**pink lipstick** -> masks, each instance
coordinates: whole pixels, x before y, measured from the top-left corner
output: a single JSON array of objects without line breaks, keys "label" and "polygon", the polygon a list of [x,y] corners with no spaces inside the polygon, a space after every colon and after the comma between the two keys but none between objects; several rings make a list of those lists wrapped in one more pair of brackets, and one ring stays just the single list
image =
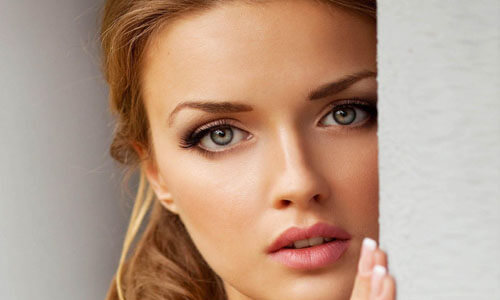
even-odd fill
[{"label": "pink lipstick", "polygon": [[268,247],[267,252],[273,260],[277,261],[293,269],[310,270],[327,266],[339,260],[344,252],[348,249],[351,236],[342,228],[320,222],[308,228],[291,227],[284,232]]}]

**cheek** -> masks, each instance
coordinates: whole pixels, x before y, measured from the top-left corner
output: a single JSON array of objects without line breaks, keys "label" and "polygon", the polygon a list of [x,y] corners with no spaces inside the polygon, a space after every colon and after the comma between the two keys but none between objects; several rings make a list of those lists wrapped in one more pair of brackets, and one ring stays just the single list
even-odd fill
[{"label": "cheek", "polygon": [[336,143],[335,148],[335,157],[331,161],[332,175],[331,184],[333,212],[336,216],[361,234],[367,234],[373,237],[378,237],[378,203],[379,195],[377,138],[375,128],[373,131],[356,137],[352,136],[343,143]]},{"label": "cheek", "polygon": [[[258,217],[258,206],[255,196],[251,198],[256,188],[251,182],[255,182],[255,175],[251,172],[241,172],[242,166],[234,163],[228,158],[224,159],[224,163],[212,163],[202,162],[196,158],[163,170],[164,174],[175,174],[175,177],[169,179],[168,183],[179,211],[180,216],[195,244],[209,264],[217,270],[219,265],[223,263],[218,260],[224,259],[226,262],[232,260],[230,256],[240,252],[241,243],[235,243],[247,229],[249,224]],[[221,249],[225,253],[220,253]],[[189,155],[197,155],[193,153]]]}]

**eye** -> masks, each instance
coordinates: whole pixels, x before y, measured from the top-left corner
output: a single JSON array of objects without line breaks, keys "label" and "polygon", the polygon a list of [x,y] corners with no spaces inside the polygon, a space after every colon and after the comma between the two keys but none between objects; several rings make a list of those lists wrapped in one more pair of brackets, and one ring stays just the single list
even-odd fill
[{"label": "eye", "polygon": [[251,134],[243,130],[238,128],[234,125],[230,125],[234,122],[230,119],[221,119],[204,125],[196,129],[188,130],[181,138],[180,147],[186,149],[194,149],[199,151],[207,157],[229,151],[224,149],[231,148],[230,144],[237,144],[242,140],[252,138]]},{"label": "eye", "polygon": [[[210,159],[220,155],[225,154],[232,150],[231,146],[239,143],[243,140],[249,140],[254,136],[248,132],[236,127],[234,119],[220,119],[201,126],[197,128],[188,129],[180,138],[179,146],[184,149],[188,149],[195,150]],[[353,98],[354,99],[340,100],[336,101],[331,110],[320,121],[321,125],[329,127],[335,125],[340,128],[351,128],[364,127],[376,119],[377,114],[376,101]]]},{"label": "eye", "polygon": [[368,105],[360,104],[354,104],[344,105],[346,104],[335,106],[320,122],[321,124],[327,126],[337,125],[344,126],[349,126],[359,124],[364,122],[372,117],[371,110]]},{"label": "eye", "polygon": [[229,147],[227,146],[231,144],[236,144],[245,138],[245,133],[241,130],[235,127],[231,126],[224,126],[220,127],[214,127],[208,130],[208,131],[199,141],[199,145],[203,148],[212,151],[217,151],[217,149],[224,149]]}]

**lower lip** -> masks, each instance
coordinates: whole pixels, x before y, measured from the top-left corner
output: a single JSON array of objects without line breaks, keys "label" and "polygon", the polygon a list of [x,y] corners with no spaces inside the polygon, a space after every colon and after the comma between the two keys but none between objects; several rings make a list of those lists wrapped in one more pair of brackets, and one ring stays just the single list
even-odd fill
[{"label": "lower lip", "polygon": [[315,269],[327,266],[339,260],[343,254],[349,247],[349,240],[344,240],[340,241],[334,241],[311,247],[299,249],[295,249],[283,248],[270,254],[272,259],[281,263],[284,265],[294,269],[307,270]]}]

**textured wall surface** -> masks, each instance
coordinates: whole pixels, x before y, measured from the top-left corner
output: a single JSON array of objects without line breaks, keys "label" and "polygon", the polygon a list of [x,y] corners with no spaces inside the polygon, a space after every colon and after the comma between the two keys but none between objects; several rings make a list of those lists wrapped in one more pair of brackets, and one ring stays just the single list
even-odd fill
[{"label": "textured wall surface", "polygon": [[496,0],[379,0],[379,119],[382,246],[389,250],[390,266],[398,281],[399,299],[500,300],[500,1]]},{"label": "textured wall surface", "polygon": [[0,166],[0,300],[70,300],[103,299],[117,264],[129,211],[120,191],[120,170],[116,169],[107,153],[112,131],[107,105],[107,92],[99,69],[98,48],[95,40],[99,21],[98,14],[103,0],[24,0],[16,1],[0,0]]}]

